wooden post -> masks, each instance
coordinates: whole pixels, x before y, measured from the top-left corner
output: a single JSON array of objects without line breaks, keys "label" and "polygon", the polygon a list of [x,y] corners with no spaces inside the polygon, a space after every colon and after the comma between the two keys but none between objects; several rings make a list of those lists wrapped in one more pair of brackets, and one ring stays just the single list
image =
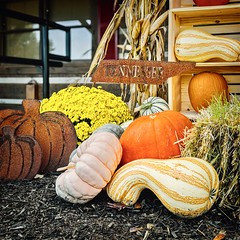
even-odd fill
[{"label": "wooden post", "polygon": [[38,85],[37,81],[33,80],[31,80],[26,86],[26,99],[39,99],[38,90]]}]

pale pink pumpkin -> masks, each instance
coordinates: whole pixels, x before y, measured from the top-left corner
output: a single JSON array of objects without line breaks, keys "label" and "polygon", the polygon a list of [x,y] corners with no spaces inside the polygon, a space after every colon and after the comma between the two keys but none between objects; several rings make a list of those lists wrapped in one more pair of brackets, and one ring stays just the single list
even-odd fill
[{"label": "pale pink pumpkin", "polygon": [[122,156],[122,147],[118,137],[115,133],[107,131],[98,131],[92,135],[74,150],[70,157],[70,161],[66,171],[59,176],[56,181],[56,193],[65,200],[74,203],[85,203],[91,200],[105,188],[118,166]]}]

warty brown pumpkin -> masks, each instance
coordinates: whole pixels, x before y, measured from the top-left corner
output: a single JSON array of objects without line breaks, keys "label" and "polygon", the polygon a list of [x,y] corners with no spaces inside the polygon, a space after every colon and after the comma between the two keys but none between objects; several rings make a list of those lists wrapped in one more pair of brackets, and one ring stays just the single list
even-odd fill
[{"label": "warty brown pumpkin", "polygon": [[6,118],[11,115],[14,114],[20,114],[24,113],[20,110],[10,109],[3,109],[5,110],[0,110],[0,123],[6,119],[4,118]]},{"label": "warty brown pumpkin", "polygon": [[10,126],[5,126],[2,130],[2,134],[0,137],[0,179],[5,181],[9,180],[13,180],[32,179],[38,172],[40,168],[42,160],[42,153],[41,148],[37,141],[36,141],[34,137],[30,136],[22,136],[24,135],[19,136],[15,134],[15,129]]},{"label": "warty brown pumpkin", "polygon": [[40,114],[40,102],[37,100],[28,100],[24,99],[22,103],[24,111],[19,112],[19,110],[10,114],[6,115],[6,110],[0,111],[0,116],[4,116],[2,121],[0,123],[0,134],[2,134],[2,128],[7,125],[9,125],[16,128],[16,135],[26,135],[33,136],[37,141],[40,145],[42,150],[42,164],[39,173],[44,173],[54,171],[59,167],[64,166],[68,163],[68,160],[71,153],[76,147],[77,143],[77,139],[75,130],[73,125],[70,120],[67,116],[60,112],[47,112]]}]

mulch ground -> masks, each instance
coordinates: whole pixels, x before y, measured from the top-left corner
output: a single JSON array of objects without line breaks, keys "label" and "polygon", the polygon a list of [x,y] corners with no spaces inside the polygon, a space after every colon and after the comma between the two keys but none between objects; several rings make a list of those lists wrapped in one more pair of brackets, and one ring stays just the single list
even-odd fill
[{"label": "mulch ground", "polygon": [[240,240],[240,223],[234,216],[232,212],[220,209],[216,205],[208,212],[200,217],[192,219],[183,219],[171,214],[151,192],[145,191],[141,194],[138,203],[135,207],[127,208],[117,208],[109,198],[104,191],[89,203],[81,205],[68,203],[56,195],[55,190],[55,181],[57,177],[57,173],[52,173],[40,178],[18,182],[4,182],[0,183],[0,238],[5,240],[10,239],[14,240],[21,239],[63,239],[124,240],[139,239],[144,240],[149,239],[153,240],[162,239],[166,240],[171,239],[193,239],[216,240],[225,239]]}]

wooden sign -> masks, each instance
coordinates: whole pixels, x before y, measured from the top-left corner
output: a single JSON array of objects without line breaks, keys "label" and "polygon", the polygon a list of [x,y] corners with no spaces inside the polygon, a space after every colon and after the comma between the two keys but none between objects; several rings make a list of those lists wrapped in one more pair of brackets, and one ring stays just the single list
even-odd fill
[{"label": "wooden sign", "polygon": [[153,61],[135,60],[131,60],[123,59],[121,60],[102,60],[94,73],[92,77],[92,82],[126,83],[127,84],[133,83],[142,84],[161,84],[169,78],[191,70],[195,67],[195,63],[191,62],[171,62]]}]

